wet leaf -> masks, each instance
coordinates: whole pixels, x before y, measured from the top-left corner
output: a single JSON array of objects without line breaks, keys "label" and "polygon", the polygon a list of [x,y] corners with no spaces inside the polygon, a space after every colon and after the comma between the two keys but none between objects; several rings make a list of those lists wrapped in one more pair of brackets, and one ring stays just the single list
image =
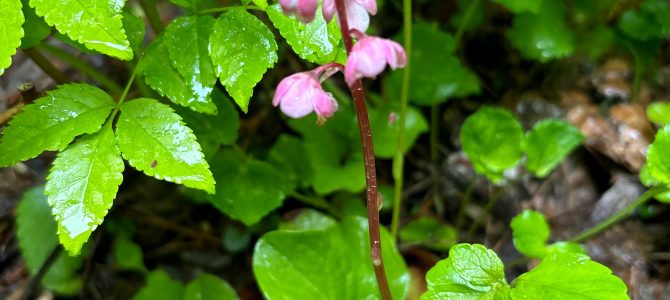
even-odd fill
[{"label": "wet leaf", "polygon": [[107,0],[89,0],[85,2],[65,0],[30,0],[30,6],[35,8],[37,15],[42,16],[49,25],[55,26],[57,30],[84,45],[88,48],[124,60],[129,60],[133,59],[133,53],[123,28],[121,12],[125,1],[116,1],[112,3]]},{"label": "wet leaf", "polygon": [[164,270],[160,269],[152,272],[148,275],[146,284],[138,293],[133,296],[132,300],[154,300],[158,299],[165,300],[184,300],[185,289],[182,283],[173,280]]},{"label": "wet leaf", "polygon": [[213,17],[209,16],[189,16],[175,19],[165,30],[165,40],[172,65],[182,77],[188,86],[193,98],[191,102],[196,110],[212,114],[216,114],[216,107],[211,101],[210,96],[217,79],[212,61],[209,55],[209,39],[212,32],[212,27],[215,21]]},{"label": "wet leaf", "polygon": [[68,252],[72,255],[78,255],[82,247],[92,233],[103,221],[108,211],[111,207],[119,186],[123,179],[124,164],[117,146],[110,122],[97,133],[84,136],[58,155],[49,174],[46,186],[46,193],[58,225],[58,233],[60,241]]},{"label": "wet leaf", "polygon": [[[17,209],[16,217],[17,229],[17,236],[22,258],[26,264],[30,274],[35,275],[42,266],[53,249],[59,245],[57,233],[57,224],[54,219],[44,191],[44,187],[39,187],[26,191]],[[42,280],[42,284],[48,289],[62,295],[73,295],[78,293],[82,286],[82,278],[77,274],[82,262],[82,257],[71,257],[62,251]]]},{"label": "wet leaf", "polygon": [[225,281],[215,276],[207,274],[202,274],[187,285],[184,292],[184,300],[235,300],[239,299],[234,289]]},{"label": "wet leaf", "polygon": [[78,135],[95,133],[99,130],[116,103],[103,91],[93,86],[84,84],[69,84],[60,86],[43,97],[37,100],[33,104],[25,106],[20,114],[16,115],[9,123],[8,127],[3,132],[3,136],[0,142],[0,167],[12,165],[17,162],[35,157],[44,151],[61,151]]},{"label": "wet leaf", "polygon": [[504,267],[499,257],[492,250],[486,249],[483,245],[459,244],[450,249],[448,258],[439,262],[426,273],[427,291],[421,296],[421,300],[438,299],[509,299],[509,286],[505,280]]},{"label": "wet leaf", "polygon": [[503,172],[517,164],[521,158],[522,154],[522,149],[521,144],[524,138],[521,125],[518,121],[509,111],[500,108],[485,106],[467,118],[460,131],[460,138],[463,149],[472,163],[474,168],[477,173],[484,175],[492,181],[497,183],[503,179]]},{"label": "wet leaf", "polygon": [[541,7],[542,3],[548,1],[553,1],[551,0],[493,0],[499,3],[514,13],[522,13],[527,12],[534,13],[538,13]]},{"label": "wet leaf", "polygon": [[577,147],[585,138],[578,129],[569,123],[562,120],[548,119],[539,122],[527,133],[524,142],[524,149],[527,155],[526,168],[538,177],[545,177],[551,173],[555,167]]},{"label": "wet leaf", "polygon": [[660,126],[664,126],[670,123],[670,103],[666,102],[655,102],[648,105],[646,113],[649,120],[655,123]]},{"label": "wet leaf", "polygon": [[124,158],[135,168],[150,176],[194,188],[203,190],[209,193],[214,193],[215,182],[200,147],[191,129],[184,125],[181,119],[169,106],[162,104],[155,100],[145,98],[124,103],[121,107],[121,113],[118,120],[116,131],[118,145]]},{"label": "wet leaf", "polygon": [[656,182],[664,184],[670,184],[670,155],[667,154],[670,153],[670,125],[667,125],[657,132],[654,142],[649,147],[647,153],[647,167],[649,174]]},{"label": "wet leaf", "polygon": [[670,36],[670,3],[664,0],[643,0],[638,9],[633,10],[629,10],[623,13],[620,18],[618,24],[619,29],[625,34],[630,37],[639,40],[644,40],[661,39]]},{"label": "wet leaf", "polygon": [[529,272],[521,275],[513,282],[510,294],[513,299],[576,299],[577,295],[581,299],[629,299],[626,286],[623,281],[614,275],[610,269],[591,260],[587,255],[570,253],[556,254],[547,256],[539,265]]},{"label": "wet leaf", "polygon": [[115,240],[113,251],[114,258],[118,267],[124,270],[134,270],[142,272],[146,272],[146,268],[143,261],[143,254],[142,250],[139,245],[124,237],[120,237]]},{"label": "wet leaf", "polygon": [[[253,258],[253,269],[258,283],[265,297],[270,300],[283,299],[381,299],[370,259],[370,252],[366,218],[347,216],[339,224],[334,222],[329,226],[317,226],[311,229],[278,230],[265,234],[256,245]],[[394,299],[403,299],[410,281],[404,261],[393,245],[393,240],[386,231],[382,229],[382,251],[387,275]]]},{"label": "wet leaf", "polygon": [[277,54],[278,47],[271,32],[264,23],[244,9],[233,9],[220,16],[216,22],[210,40],[210,54],[216,67],[217,74],[221,82],[231,96],[243,111],[247,112],[249,103],[255,86],[261,79],[268,68],[272,68],[278,59]]},{"label": "wet leaf", "polygon": [[[369,109],[369,111],[375,155],[380,158],[392,158],[395,154],[397,147],[397,140],[400,127],[399,113],[399,109],[393,106],[387,105]],[[403,144],[403,152],[407,152],[414,144],[420,135],[428,131],[428,124],[421,112],[411,106],[407,111],[405,123],[405,132]]]},{"label": "wet leaf", "polygon": [[512,230],[514,246],[521,253],[527,256],[542,259],[546,254],[546,244],[550,236],[550,228],[544,216],[538,212],[530,210],[524,210],[523,212],[513,218],[510,225]]},{"label": "wet leaf", "polygon": [[[37,16],[33,8],[29,7],[29,0],[21,0],[23,6],[22,10],[25,18],[25,21],[23,25],[23,29],[25,34],[21,40],[21,48],[24,49],[30,48],[35,46],[48,37],[51,32],[51,27],[47,25],[43,18]],[[2,73],[0,70],[0,75]]]},{"label": "wet leaf", "polygon": [[24,31],[22,26],[24,22],[24,15],[22,11],[22,5],[21,0],[0,0],[0,71],[0,75],[4,74],[4,70],[10,66],[12,61],[11,57],[16,53],[16,49],[20,46],[22,37],[24,36]]},{"label": "wet leaf", "polygon": [[128,36],[128,40],[131,48],[136,55],[142,52],[145,34],[146,29],[145,24],[143,19],[128,12],[123,12],[123,27]]}]

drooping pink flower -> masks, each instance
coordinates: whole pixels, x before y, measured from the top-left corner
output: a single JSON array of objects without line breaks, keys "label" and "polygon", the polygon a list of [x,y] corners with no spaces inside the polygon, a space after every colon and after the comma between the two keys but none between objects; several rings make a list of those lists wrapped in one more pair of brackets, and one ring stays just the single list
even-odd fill
[{"label": "drooping pink flower", "polygon": [[318,79],[320,73],[313,71],[308,72],[303,72],[294,74],[283,79],[279,84],[273,99],[273,106],[278,107],[288,116],[294,118],[301,118],[313,112],[319,117],[319,121],[322,122],[327,118],[331,117],[338,109],[338,104],[331,94],[324,91]]},{"label": "drooping pink flower", "polygon": [[380,74],[385,68],[387,64],[393,69],[405,67],[407,61],[406,54],[402,46],[396,42],[386,39],[365,35],[360,32],[353,31],[354,34],[360,37],[358,41],[353,47],[349,55],[345,69],[345,79],[351,87],[357,79],[364,78],[374,78]]},{"label": "drooping pink flower", "polygon": [[[369,14],[375,15],[377,12],[377,4],[376,0],[344,0],[346,8],[348,25],[350,29],[355,29],[359,31],[364,32],[369,28]],[[323,0],[323,6],[322,10],[325,21],[330,22],[337,11],[336,7],[335,0]]]},{"label": "drooping pink flower", "polygon": [[300,21],[304,23],[310,23],[314,18],[319,4],[318,0],[279,0],[279,3],[282,8],[283,12],[287,15],[293,15],[297,16]]}]

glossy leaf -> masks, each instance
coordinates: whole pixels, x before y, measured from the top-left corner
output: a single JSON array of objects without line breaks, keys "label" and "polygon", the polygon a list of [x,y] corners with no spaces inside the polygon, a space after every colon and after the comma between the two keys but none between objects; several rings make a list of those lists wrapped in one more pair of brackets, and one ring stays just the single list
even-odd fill
[{"label": "glossy leaf", "polygon": [[142,250],[139,245],[136,244],[127,238],[122,237],[116,239],[113,250],[114,258],[118,267],[124,270],[134,270],[144,272],[146,269],[144,265],[143,258],[143,254]]},{"label": "glossy leaf", "polygon": [[463,149],[473,165],[476,172],[485,176],[494,182],[498,182],[502,180],[504,171],[516,165],[521,158],[522,152],[521,144],[524,138],[521,125],[518,121],[509,111],[499,108],[486,106],[482,108],[467,118],[460,131],[460,138]]},{"label": "glossy leaf", "polygon": [[225,281],[215,276],[207,274],[202,274],[187,285],[184,292],[184,300],[235,300],[239,299],[234,289]]},{"label": "glossy leaf", "polygon": [[192,89],[187,82],[171,64],[166,62],[170,61],[168,46],[168,42],[164,36],[158,36],[147,48],[144,56],[137,67],[139,72],[144,75],[146,83],[160,94],[168,98],[173,102],[182,106],[188,107],[195,111],[206,113],[212,113],[216,112],[216,106],[212,102],[211,97],[197,98],[197,92]]},{"label": "glossy leaf", "polygon": [[242,110],[247,112],[254,86],[260,81],[267,69],[272,67],[278,60],[277,53],[278,47],[272,33],[266,25],[253,15],[241,9],[232,9],[217,19],[210,40],[210,54],[216,67],[216,71],[218,76],[228,92]]},{"label": "glossy leaf", "polygon": [[131,48],[136,55],[142,52],[145,34],[146,30],[144,21],[143,19],[128,12],[123,12],[123,27],[128,36],[128,40]]},{"label": "glossy leaf", "polygon": [[670,125],[667,125],[657,132],[654,142],[649,147],[647,153],[647,167],[649,174],[656,182],[664,184],[670,184],[670,155],[667,154],[670,153]]},{"label": "glossy leaf", "polygon": [[12,62],[11,57],[16,53],[16,49],[20,46],[22,37],[24,36],[24,31],[22,26],[24,22],[24,16],[22,10],[22,4],[20,0],[0,0],[0,75],[4,74],[4,69],[8,68]]},{"label": "glossy leaf", "polygon": [[219,209],[231,217],[241,221],[247,225],[252,225],[256,223],[264,216],[281,205],[285,197],[284,192],[286,183],[283,174],[267,163],[247,158],[239,151],[223,151],[214,157],[212,161],[212,171],[217,181],[225,184],[217,184],[216,193],[209,197],[210,202]]},{"label": "glossy leaf", "polygon": [[400,238],[406,243],[418,243],[423,245],[430,249],[438,251],[446,251],[457,242],[458,236],[458,232],[451,226],[440,224],[436,219],[427,217],[421,217],[410,222],[402,227],[399,233]]},{"label": "glossy leaf", "polygon": [[666,37],[670,36],[670,3],[664,0],[643,0],[640,4],[638,9],[630,10],[625,11],[621,16],[618,23],[619,29],[625,34],[633,39],[642,40],[662,39]]},{"label": "glossy leaf", "polygon": [[[371,108],[369,111],[375,155],[381,158],[392,158],[395,154],[397,147],[397,140],[400,127],[400,121],[398,115],[400,110],[389,106],[381,106],[383,107]],[[407,152],[414,144],[420,135],[428,131],[428,123],[421,113],[421,112],[411,106],[407,111],[405,123],[405,132],[403,144],[403,152]]]},{"label": "glossy leaf", "polygon": [[545,177],[551,173],[555,167],[581,143],[584,137],[578,129],[566,121],[549,119],[538,122],[528,133],[524,141],[524,149],[527,155],[526,168],[538,177]]},{"label": "glossy leaf", "polygon": [[98,131],[115,105],[114,101],[103,91],[93,86],[84,84],[69,84],[60,86],[32,104],[24,107],[22,112],[15,116],[3,132],[3,136],[0,142],[0,167],[12,165],[17,162],[35,157],[44,151],[61,151],[77,136],[86,133],[90,134]]},{"label": "glossy leaf", "polygon": [[155,100],[145,98],[124,103],[121,107],[121,114],[118,120],[116,132],[119,147],[124,158],[135,168],[150,176],[179,184],[213,193],[215,182],[200,147],[191,129],[184,125],[181,119],[169,106],[162,104]]},{"label": "glossy leaf", "polygon": [[512,230],[514,246],[521,253],[530,257],[542,259],[546,253],[546,244],[550,236],[550,230],[549,225],[544,216],[538,212],[530,210],[524,210],[523,212],[513,218],[510,225]]},{"label": "glossy leaf", "polygon": [[172,65],[186,82],[194,98],[192,102],[200,105],[194,106],[198,111],[214,114],[216,113],[216,107],[211,101],[210,96],[217,80],[217,78],[212,61],[209,55],[209,39],[212,32],[212,27],[215,21],[213,17],[209,16],[190,16],[178,18],[172,21],[165,31],[165,40]]},{"label": "glossy leaf", "polygon": [[512,284],[511,297],[516,300],[527,299],[608,299],[614,300],[619,299],[629,299],[625,283],[617,277],[606,267],[593,261],[587,255],[567,253],[568,254],[556,254],[547,256],[539,265],[529,272],[518,277]]},{"label": "glossy leaf", "polygon": [[173,279],[163,270],[159,269],[150,273],[147,278],[147,281],[145,285],[138,293],[133,296],[132,300],[154,300],[158,299],[165,300],[184,300],[185,290],[183,284]]},{"label": "glossy leaf", "polygon": [[124,164],[119,152],[111,125],[109,122],[98,133],[85,136],[60,153],[54,162],[46,184],[46,192],[55,217],[58,224],[58,233],[60,241],[68,252],[72,255],[78,255],[83,245],[88,239],[91,233],[101,224],[111,206],[123,177]]},{"label": "glossy leaf", "polygon": [[537,13],[540,9],[543,2],[548,1],[553,1],[551,0],[493,0],[499,3],[507,8],[514,13],[525,13],[523,12]]},{"label": "glossy leaf", "polygon": [[274,25],[292,48],[295,53],[302,58],[311,62],[319,64],[323,64],[335,61],[339,51],[345,51],[340,45],[341,35],[337,22],[333,21],[329,24],[325,22],[320,9],[316,12],[316,16],[314,20],[306,25],[293,16],[290,17],[284,14],[278,3],[269,7],[267,11],[268,16]]},{"label": "glossy leaf", "polygon": [[[339,223],[324,228],[280,230],[265,234],[256,245],[253,258],[253,270],[258,283],[266,299],[272,300],[283,299],[381,299],[370,259],[370,251],[366,218],[347,216]],[[386,231],[382,229],[382,250],[387,276],[394,299],[403,299],[407,289],[409,278],[403,259],[393,245],[393,240]]]},{"label": "glossy leaf", "polygon": [[535,14],[527,13],[514,16],[512,29],[507,32],[508,37],[510,41],[521,53],[525,58],[537,60],[544,62],[554,59],[568,56],[574,51],[575,45],[574,37],[572,31],[567,25],[565,21],[565,9],[563,1],[550,1],[543,1],[539,11]]},{"label": "glossy leaf", "polygon": [[48,37],[51,32],[51,27],[47,25],[43,18],[37,16],[33,8],[29,7],[29,0],[21,0],[23,5],[22,9],[25,20],[23,25],[23,29],[25,34],[21,40],[21,48],[24,49],[30,48],[35,46]]},{"label": "glossy leaf", "polygon": [[426,273],[427,291],[421,296],[421,300],[437,299],[509,299],[509,286],[505,280],[504,267],[502,262],[495,252],[481,245],[459,244],[450,249],[448,258],[439,262]]},{"label": "glossy leaf", "polygon": [[[18,244],[21,250],[21,254],[30,274],[35,275],[42,266],[53,249],[59,245],[57,234],[57,225],[52,215],[43,186],[26,191],[17,209],[16,216]],[[73,295],[79,292],[82,286],[82,278],[76,273],[82,263],[82,257],[71,257],[62,251],[42,280],[42,284],[48,289],[62,295]]]},{"label": "glossy leaf", "polygon": [[124,60],[129,60],[133,59],[133,53],[123,28],[121,11],[126,1],[92,0],[85,1],[62,0],[30,0],[30,6],[35,8],[37,15],[44,17],[46,22],[51,26],[55,26],[57,30],[90,49]]},{"label": "glossy leaf", "polygon": [[650,104],[647,108],[646,114],[650,121],[654,122],[658,125],[662,126],[670,124],[670,103],[666,102],[655,102]]}]

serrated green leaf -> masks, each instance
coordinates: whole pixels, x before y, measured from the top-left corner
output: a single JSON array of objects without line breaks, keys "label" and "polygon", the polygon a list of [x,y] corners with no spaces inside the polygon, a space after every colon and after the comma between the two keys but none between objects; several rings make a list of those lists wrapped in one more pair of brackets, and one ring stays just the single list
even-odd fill
[{"label": "serrated green leaf", "polygon": [[60,153],[54,162],[46,183],[46,193],[58,225],[58,233],[60,241],[68,252],[72,255],[78,255],[83,245],[88,239],[91,233],[101,224],[108,211],[111,207],[119,186],[123,179],[124,164],[119,152],[111,125],[109,122],[97,133],[85,136]]},{"label": "serrated green leaf", "polygon": [[138,293],[133,296],[132,300],[183,300],[185,293],[185,289],[182,283],[173,280],[164,270],[160,269],[152,272],[148,275],[146,284]]},{"label": "serrated green leaf", "polygon": [[247,5],[253,2],[254,4],[263,10],[266,10],[268,7],[268,1],[266,0],[242,0],[242,3],[246,5]]},{"label": "serrated green leaf", "polygon": [[521,275],[512,284],[510,295],[514,300],[537,299],[554,299],[558,300],[579,299],[629,299],[625,283],[613,274],[610,269],[591,260],[587,255],[570,253],[548,255],[539,265],[529,272]]},{"label": "serrated green leaf", "polygon": [[[54,221],[43,186],[29,190],[25,193],[17,209],[16,221],[18,228],[16,233],[22,257],[26,264],[31,275],[35,275],[42,266],[53,249],[58,246],[57,225],[55,219]],[[82,263],[82,257],[71,257],[62,252],[50,268],[42,280],[42,284],[48,289],[62,295],[73,295],[78,293],[82,286],[82,278],[76,274]]]},{"label": "serrated green leaf", "polygon": [[215,72],[213,63],[209,55],[209,41],[212,31],[212,27],[215,21],[213,17],[209,16],[189,16],[176,19],[166,28],[164,38],[172,65],[178,72],[185,81],[191,91],[194,98],[193,103],[200,104],[194,107],[199,111],[211,114],[216,114],[216,107],[211,101],[210,96],[217,80],[217,76]]},{"label": "serrated green leaf", "polygon": [[212,171],[217,181],[224,183],[217,186],[216,193],[209,197],[210,202],[223,212],[233,218],[241,221],[247,225],[252,225],[256,223],[264,216],[281,205],[285,197],[284,192],[286,183],[283,174],[267,163],[246,158],[240,151],[223,151],[212,159]]},{"label": "serrated green leaf", "polygon": [[492,181],[497,183],[503,179],[503,172],[517,164],[521,158],[522,152],[521,144],[524,138],[523,134],[523,130],[519,122],[509,111],[500,108],[485,106],[467,118],[460,131],[460,139],[464,151],[472,163],[474,168],[477,173],[484,175]]},{"label": "serrated green leaf", "polygon": [[530,210],[525,210],[513,218],[510,225],[512,230],[514,246],[521,253],[530,257],[541,259],[546,255],[546,244],[550,236],[550,230],[549,225],[542,213]]},{"label": "serrated green leaf", "polygon": [[128,40],[131,48],[136,55],[142,52],[144,39],[146,30],[144,21],[143,19],[128,12],[123,12],[123,27],[128,36]]},{"label": "serrated green leaf", "polygon": [[670,124],[670,103],[666,102],[655,102],[650,104],[647,108],[646,113],[649,120],[661,126],[666,126],[664,125]]},{"label": "serrated green leaf", "polygon": [[428,217],[420,217],[420,218],[412,221],[402,227],[399,233],[400,238],[406,243],[419,243],[430,249],[438,251],[446,251],[457,242],[458,236],[458,232],[451,226],[440,224],[436,219]]},{"label": "serrated green leaf", "polygon": [[[37,16],[33,8],[29,7],[28,0],[21,0],[23,6],[22,9],[25,20],[23,27],[25,34],[21,40],[21,48],[25,49],[33,47],[37,45],[46,38],[48,37],[51,32],[51,27],[47,25],[43,18]],[[2,73],[0,70],[0,75]]]},{"label": "serrated green leaf", "polygon": [[618,24],[619,29],[625,34],[633,39],[642,40],[662,39],[666,37],[670,36],[670,3],[664,0],[643,0],[638,9],[633,10],[629,10],[623,13],[620,18]]},{"label": "serrated green leaf", "polygon": [[121,114],[117,122],[116,134],[119,147],[124,158],[135,168],[150,176],[194,188],[203,190],[209,193],[214,193],[215,187],[215,182],[200,147],[191,129],[184,125],[180,117],[169,106],[162,104],[155,100],[143,98],[124,103],[121,107]]},{"label": "serrated green leaf", "polygon": [[235,300],[239,299],[234,289],[225,281],[215,276],[207,274],[202,274],[192,281],[186,286],[183,300]]},{"label": "serrated green leaf", "polygon": [[[507,8],[511,11],[515,13],[522,13],[526,12],[535,13],[539,12],[540,8],[542,4],[545,0],[494,0],[494,1],[499,3]],[[551,0],[546,0],[547,1],[553,1]]]},{"label": "serrated green leaf", "polygon": [[277,53],[278,47],[272,33],[266,25],[253,15],[249,13],[243,8],[233,9],[219,17],[216,22],[210,40],[210,54],[216,67],[216,71],[218,76],[228,92],[242,110],[247,113],[254,86],[261,80],[266,70],[274,66],[278,59]]},{"label": "serrated green leaf", "polygon": [[[397,147],[397,140],[400,127],[400,121],[398,115],[399,109],[393,106],[387,105],[369,109],[369,115],[371,126],[375,155],[380,158],[392,158],[395,154]],[[403,147],[403,152],[407,152],[414,144],[420,135],[428,131],[428,123],[419,110],[409,106],[406,116],[405,125],[405,131]]]},{"label": "serrated green leaf", "polygon": [[114,244],[113,252],[114,258],[118,267],[124,270],[134,270],[143,272],[146,271],[143,260],[143,254],[142,250],[139,245],[136,244],[127,238],[121,237],[117,238]]},{"label": "serrated green leaf", "polygon": [[553,169],[583,141],[584,137],[578,129],[566,121],[560,120],[548,119],[536,123],[532,129],[528,132],[524,141],[524,149],[527,155],[526,168],[538,177],[543,178],[550,174]]},{"label": "serrated green leaf", "polygon": [[507,32],[508,38],[511,42],[521,53],[525,58],[538,60],[544,62],[554,59],[568,56],[574,51],[575,45],[574,37],[572,31],[565,22],[565,9],[563,1],[542,1],[542,4],[537,14],[526,13],[517,15],[514,17],[512,29]]},{"label": "serrated green leaf", "polygon": [[209,96],[202,99],[196,96],[197,92],[192,89],[186,81],[170,63],[167,63],[170,59],[167,42],[164,36],[158,36],[147,48],[144,56],[137,67],[139,72],[144,75],[146,83],[160,94],[168,98],[175,103],[189,108],[195,111],[212,114],[216,112],[216,107]]},{"label": "serrated green leaf", "polygon": [[481,245],[457,244],[450,249],[448,258],[439,262],[426,273],[427,291],[421,296],[421,300],[442,299],[509,299],[509,286],[505,280],[504,267],[499,257],[491,250]]},{"label": "serrated green leaf", "polygon": [[111,2],[107,0],[90,0],[86,1],[60,0],[30,0],[30,6],[35,8],[37,15],[44,17],[46,22],[51,26],[55,26],[57,30],[84,45],[88,48],[123,60],[129,60],[133,59],[133,53],[123,28],[121,12],[126,0],[119,0]]},{"label": "serrated green leaf", "polygon": [[320,9],[316,12],[316,16],[314,20],[306,25],[293,16],[290,17],[284,14],[278,3],[269,7],[267,11],[270,20],[298,56],[304,59],[317,64],[323,64],[335,61],[339,51],[345,50],[338,46],[341,39],[341,33],[337,24],[334,20],[329,24],[325,22]]},{"label": "serrated green leaf", "polygon": [[667,154],[670,153],[670,125],[667,125],[657,132],[654,142],[649,147],[647,153],[647,168],[650,175],[656,182],[664,184],[670,184],[670,155]]},{"label": "serrated green leaf", "polygon": [[16,49],[20,46],[22,37],[24,36],[24,31],[22,26],[24,22],[24,15],[22,11],[22,4],[20,0],[0,0],[0,75],[4,74],[4,70],[10,66],[12,61],[11,57],[16,53]]},{"label": "serrated green leaf", "polygon": [[16,116],[10,121],[8,126],[3,132],[3,136],[0,142],[0,167],[12,165],[17,162],[35,157],[44,151],[61,151],[78,135],[95,133],[99,130],[116,103],[103,91],[93,86],[84,84],[69,84],[59,86],[56,90],[50,91],[48,95],[37,100],[33,104],[25,106],[22,112]]},{"label": "serrated green leaf", "polygon": [[[253,258],[253,269],[258,283],[265,297],[270,300],[281,299],[381,299],[370,259],[370,252],[366,218],[347,216],[338,224],[323,228],[280,230],[265,234],[256,245]],[[381,238],[384,263],[392,294],[394,299],[403,299],[406,292],[409,278],[403,259],[393,245],[393,240],[386,231],[382,230]]]}]

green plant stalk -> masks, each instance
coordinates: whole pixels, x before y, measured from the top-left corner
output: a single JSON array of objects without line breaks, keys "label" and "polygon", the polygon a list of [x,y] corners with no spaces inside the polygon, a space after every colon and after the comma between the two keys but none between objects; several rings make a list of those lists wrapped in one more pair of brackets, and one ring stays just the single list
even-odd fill
[{"label": "green plant stalk", "polygon": [[127,83],[125,88],[118,101],[116,107],[112,113],[110,120],[113,120],[120,109],[121,105],[125,102],[126,99],[130,89],[133,84],[134,81],[137,74],[138,68],[135,68],[130,78]]},{"label": "green plant stalk", "polygon": [[455,35],[455,40],[456,44],[459,44],[462,37],[465,31],[465,28],[469,22],[475,10],[475,9],[479,4],[481,0],[473,0],[469,6],[457,31]]},{"label": "green plant stalk", "polygon": [[23,49],[24,54],[30,58],[34,63],[55,81],[59,84],[62,84],[70,82],[69,78],[61,71],[57,68],[37,49],[33,47],[28,49]]},{"label": "green plant stalk", "polygon": [[468,236],[472,236],[479,227],[479,226],[489,215],[493,207],[502,196],[504,190],[500,187],[495,193],[489,200],[486,205],[484,210],[484,214],[478,219],[475,220],[471,225],[468,230]]},{"label": "green plant stalk", "polygon": [[473,176],[473,177],[468,184],[464,195],[463,200],[460,205],[455,224],[456,229],[458,230],[462,227],[465,220],[465,212],[467,207],[471,201],[472,197],[472,192],[475,184],[476,178],[476,176]]},{"label": "green plant stalk", "polygon": [[49,255],[40,267],[37,272],[29,282],[28,286],[25,290],[24,294],[22,295],[21,300],[34,299],[36,292],[40,286],[42,280],[46,275],[55,262],[61,255],[63,248],[61,244],[57,244],[50,253]]},{"label": "green plant stalk", "polygon": [[145,13],[146,16],[149,21],[151,27],[155,34],[158,35],[164,31],[165,27],[160,18],[160,15],[157,9],[155,0],[139,0],[140,5]]},{"label": "green plant stalk", "polygon": [[617,223],[628,216],[640,206],[650,200],[655,196],[662,193],[670,191],[670,187],[663,185],[659,185],[648,190],[628,205],[616,213],[592,227],[584,231],[575,237],[569,240],[569,241],[578,243],[586,240],[599,234],[612,225]]},{"label": "green plant stalk", "polygon": [[401,103],[398,122],[399,122],[399,129],[397,139],[397,146],[395,155],[393,161],[394,195],[391,230],[392,236],[394,240],[397,238],[399,223],[402,200],[402,195],[404,180],[404,143],[406,128],[406,119],[408,108],[410,83],[410,76],[412,44],[412,0],[403,0],[403,15],[404,37],[404,47],[407,57],[407,62],[403,72],[403,77],[401,95]]},{"label": "green plant stalk", "polygon": [[104,74],[77,58],[60,48],[44,43],[36,47],[52,55],[58,59],[68,64],[75,69],[76,69],[99,83],[111,93],[116,95],[120,95],[124,89],[113,80]]}]

